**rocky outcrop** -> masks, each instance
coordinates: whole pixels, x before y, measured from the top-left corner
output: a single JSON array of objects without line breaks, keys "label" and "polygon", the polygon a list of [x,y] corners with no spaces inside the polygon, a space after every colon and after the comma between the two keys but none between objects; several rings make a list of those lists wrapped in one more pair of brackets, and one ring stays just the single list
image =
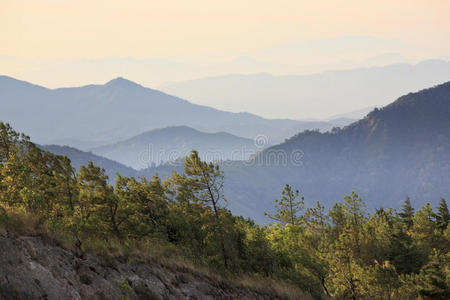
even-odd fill
[{"label": "rocky outcrop", "polygon": [[177,267],[168,267],[156,262],[136,263],[125,263],[116,259],[106,263],[97,257],[89,255],[79,257],[73,253],[44,240],[40,237],[25,237],[15,238],[0,236],[0,299],[150,299],[273,299],[278,297],[265,293],[251,290],[242,286],[232,286],[224,281],[213,278],[185,268]]}]

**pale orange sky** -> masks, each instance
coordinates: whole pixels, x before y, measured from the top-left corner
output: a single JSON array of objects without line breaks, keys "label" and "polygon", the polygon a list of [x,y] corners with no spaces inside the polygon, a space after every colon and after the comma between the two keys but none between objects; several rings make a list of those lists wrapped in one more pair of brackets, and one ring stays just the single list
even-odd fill
[{"label": "pale orange sky", "polygon": [[276,75],[307,74],[334,69],[354,68],[405,62],[414,63],[424,59],[439,58],[450,60],[450,0],[330,0],[326,1],[284,0],[269,1],[261,0],[189,0],[179,1],[125,0],[0,0],[0,75],[6,75],[52,88],[105,82],[117,76],[122,76],[149,87],[160,88],[170,82],[235,73],[244,74],[266,72]]},{"label": "pale orange sky", "polygon": [[450,0],[375,0],[371,1],[357,0],[333,0],[325,1],[279,0],[275,1],[253,0],[238,0],[216,1],[212,0],[158,1],[128,0],[124,1],[102,0],[0,0],[0,56],[52,58],[71,58],[75,57],[92,58],[114,57],[159,58],[198,58],[225,59],[239,53],[282,43],[299,42],[310,39],[325,38],[347,35],[365,35],[385,39],[398,39],[413,45],[426,48],[429,56],[450,54]]}]

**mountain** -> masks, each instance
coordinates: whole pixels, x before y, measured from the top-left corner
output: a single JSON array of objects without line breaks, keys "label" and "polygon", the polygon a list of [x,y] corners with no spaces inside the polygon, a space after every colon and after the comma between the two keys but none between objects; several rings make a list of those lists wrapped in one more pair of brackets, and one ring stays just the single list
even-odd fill
[{"label": "mountain", "polygon": [[333,115],[340,114],[369,107],[386,105],[406,93],[426,88],[450,80],[450,62],[442,60],[427,60],[414,64],[393,64],[388,66],[329,71],[308,75],[291,75],[275,76],[265,73],[247,75],[235,74],[214,77],[210,77],[170,84],[160,87],[164,91],[201,104],[214,102],[218,108],[233,111],[251,111],[262,116],[285,117],[296,119],[303,119],[313,117],[326,119]]},{"label": "mountain", "polygon": [[177,126],[151,130],[126,140],[114,144],[98,147],[91,149],[93,153],[106,157],[137,169],[141,169],[146,168],[150,165],[174,160],[187,155],[194,149],[198,151],[202,159],[207,161],[228,160],[246,160],[267,144],[263,145],[256,146],[254,141],[250,139],[238,137],[225,132],[211,133],[205,133],[186,126]]},{"label": "mountain", "polygon": [[140,174],[135,170],[122,164],[112,160],[94,154],[90,152],[86,152],[70,147],[66,146],[50,145],[38,145],[43,150],[48,151],[54,154],[59,155],[64,155],[68,157],[71,161],[72,166],[79,170],[80,166],[87,165],[90,160],[96,165],[104,169],[112,183],[115,179],[116,173],[120,173],[122,175],[130,177],[136,177]]},{"label": "mountain", "polygon": [[[370,210],[381,206],[398,208],[408,195],[416,208],[428,201],[435,205],[441,196],[450,199],[450,118],[450,82],[438,86],[403,96],[391,104],[381,109],[375,109],[364,118],[346,127],[323,133],[316,131],[306,131],[299,133],[281,144],[267,148],[248,161],[225,161],[221,163],[225,176],[225,194],[228,200],[228,206],[234,213],[253,218],[260,223],[268,222],[263,213],[273,211],[274,200],[279,198],[281,191],[286,183],[300,189],[308,205],[313,205],[318,200],[327,206],[339,200],[354,190],[364,199]],[[182,160],[173,163],[152,167],[136,172],[135,176],[151,177],[157,171],[162,178],[171,175],[172,170],[182,171]],[[67,154],[68,149],[85,158],[80,161],[86,162],[92,154],[78,151],[65,147],[57,147],[57,154]],[[119,168],[121,164],[102,164],[111,175],[116,171],[123,173]],[[77,156],[69,153],[68,157],[72,158]]]},{"label": "mountain", "polygon": [[122,78],[116,78],[103,85],[90,85],[72,88],[49,89],[0,75],[0,120],[8,122],[19,131],[26,132],[33,137],[33,141],[42,144],[60,143],[85,149],[117,142],[130,138],[148,130],[170,126],[187,126],[206,132],[228,132],[238,136],[250,138],[260,135],[265,135],[273,142],[279,142],[301,130],[315,128],[327,130],[335,125],[329,122],[306,122],[283,119],[266,119],[247,113],[232,113],[218,110],[205,106],[193,104],[185,100],[140,85]]},{"label": "mountain", "polygon": [[[363,118],[375,108],[375,106],[370,106],[361,109],[344,113],[340,114],[334,115],[328,118],[330,121],[335,122],[342,119],[347,120],[351,120],[356,121],[362,118]],[[354,122],[349,122],[344,125],[349,125],[349,124]]]},{"label": "mountain", "polygon": [[[266,149],[247,162],[227,162],[222,165],[225,172],[225,193],[231,209],[236,213],[251,217],[261,223],[269,221],[264,217],[264,212],[273,210],[274,200],[279,198],[284,185],[289,184],[300,189],[308,205],[313,205],[318,200],[328,206],[340,200],[354,190],[359,194],[371,209],[381,207],[399,207],[406,196],[410,196],[414,205],[418,207],[426,202],[436,204],[441,196],[450,199],[450,118],[450,82],[415,93],[410,93],[381,109],[375,109],[364,118],[346,127],[329,132],[307,131],[299,133],[283,143]],[[143,171],[148,176],[157,171],[162,176],[169,174],[173,166],[163,166]]]}]

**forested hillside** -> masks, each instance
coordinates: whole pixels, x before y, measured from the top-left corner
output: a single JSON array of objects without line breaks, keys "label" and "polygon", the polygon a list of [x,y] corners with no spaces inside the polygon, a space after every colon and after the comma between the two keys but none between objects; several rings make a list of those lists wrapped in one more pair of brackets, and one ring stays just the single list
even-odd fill
[{"label": "forested hillside", "polygon": [[[327,210],[318,201],[315,206],[305,207],[301,192],[286,184],[280,199],[274,202],[275,212],[266,215],[274,221],[274,225],[261,227],[249,219],[234,216],[225,208],[226,202],[234,202],[233,198],[225,199],[223,193],[225,175],[218,164],[203,162],[195,151],[185,158],[183,173],[174,172],[171,177],[163,181],[157,175],[152,179],[138,179],[118,175],[114,186],[109,184],[103,170],[90,162],[76,173],[67,158],[43,151],[30,142],[28,137],[18,134],[8,124],[0,123],[0,234],[7,237],[36,235],[71,252],[66,254],[58,248],[52,248],[48,255],[58,257],[59,261],[67,261],[72,254],[80,263],[58,268],[42,257],[42,245],[40,241],[16,242],[0,237],[0,245],[23,271],[23,259],[40,272],[31,272],[41,279],[55,271],[50,279],[59,284],[70,278],[75,281],[70,288],[76,293],[83,285],[94,285],[96,291],[101,291],[105,284],[96,274],[108,268],[118,271],[106,278],[116,286],[106,292],[114,299],[151,297],[160,299],[163,295],[153,291],[156,283],[140,286],[144,280],[133,272],[158,272],[157,260],[162,268],[168,261],[186,261],[191,263],[182,272],[196,268],[205,268],[228,279],[228,284],[222,283],[214,292],[220,294],[233,283],[247,279],[247,284],[233,287],[234,293],[243,287],[262,296],[269,295],[274,298],[306,299],[310,296],[319,299],[335,298],[340,299],[447,299],[450,295],[450,259],[450,215],[446,201],[442,197],[436,210],[428,203],[415,213],[408,198],[400,211],[384,208],[369,214],[363,201],[354,191]],[[27,290],[37,294],[41,291],[57,292],[35,278],[33,285],[23,286],[23,280],[31,281],[29,271],[24,275],[18,272],[11,276],[11,281],[0,280],[0,297],[8,299],[27,296]],[[184,275],[184,279],[175,276],[171,284],[178,285],[162,292],[180,293],[178,284],[188,283],[192,275]],[[0,269],[0,274],[12,264],[11,259]],[[103,299],[105,294],[90,295],[94,299]],[[101,265],[94,267],[92,254]],[[162,283],[169,275],[159,275]],[[36,245],[28,250],[26,243]],[[137,261],[142,267],[133,269]],[[39,298],[47,295],[31,295]]]}]

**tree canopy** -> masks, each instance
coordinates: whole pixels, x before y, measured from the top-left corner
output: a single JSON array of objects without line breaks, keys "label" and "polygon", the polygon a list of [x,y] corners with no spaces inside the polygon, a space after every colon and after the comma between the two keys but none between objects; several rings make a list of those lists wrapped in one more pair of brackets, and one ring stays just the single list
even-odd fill
[{"label": "tree canopy", "polygon": [[218,165],[202,161],[194,150],[185,160],[184,173],[175,173],[164,181],[156,175],[152,179],[127,177],[117,174],[114,186],[110,184],[104,170],[90,162],[77,171],[71,166],[68,158],[40,150],[25,135],[15,132],[8,124],[0,123],[0,222],[8,235],[17,223],[13,217],[19,213],[32,215],[65,245],[81,255],[87,252],[100,253],[106,249],[122,248],[129,249],[138,242],[147,246],[149,251],[157,243],[180,253],[192,262],[229,275],[244,274],[260,277],[268,277],[294,284],[316,298],[357,299],[448,299],[450,295],[450,215],[446,201],[442,198],[436,210],[427,203],[415,212],[409,197],[400,212],[384,207],[368,213],[362,199],[353,191],[328,210],[318,202],[315,207],[304,208],[304,200],[299,191],[289,185],[285,186],[280,199],[275,202],[276,213],[270,216],[274,224],[261,226],[248,219],[233,215],[226,207],[226,200],[223,195],[224,175]]}]

